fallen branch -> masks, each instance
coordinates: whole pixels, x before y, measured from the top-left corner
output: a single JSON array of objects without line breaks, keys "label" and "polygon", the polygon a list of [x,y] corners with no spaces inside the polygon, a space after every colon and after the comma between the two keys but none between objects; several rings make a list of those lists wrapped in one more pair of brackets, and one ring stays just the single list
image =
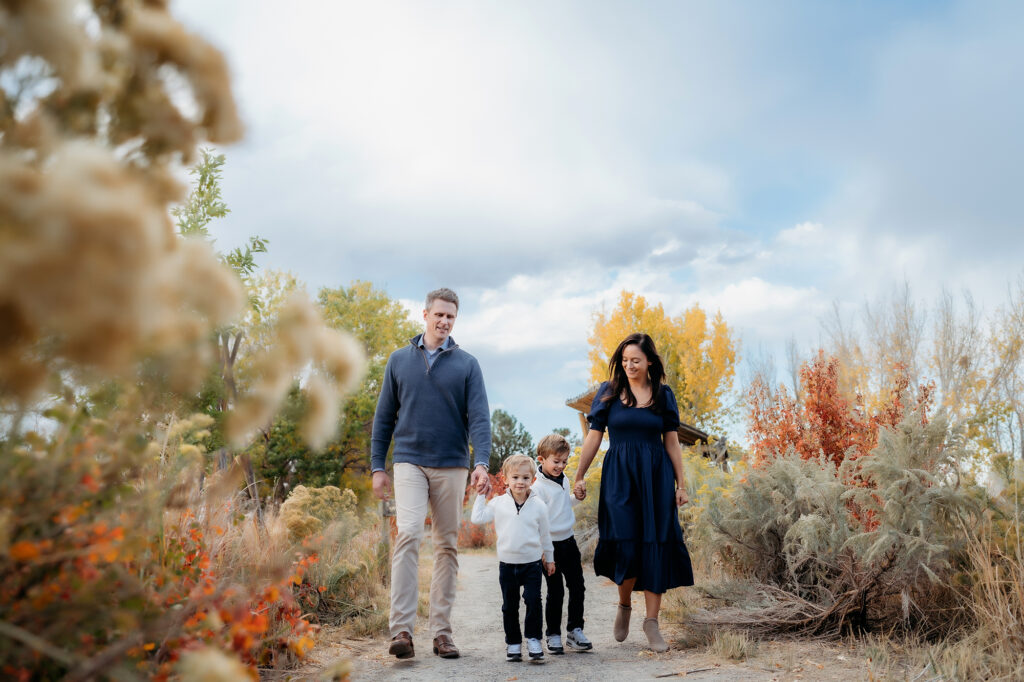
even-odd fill
[{"label": "fallen branch", "polygon": [[38,652],[63,664],[71,667],[79,664],[81,659],[69,652],[24,629],[4,621],[0,621],[0,634],[26,645]]},{"label": "fallen branch", "polygon": [[676,676],[685,676],[689,674],[714,670],[714,667],[706,667],[702,668],[684,671],[680,671],[666,674],[656,675],[655,678],[666,678]]}]

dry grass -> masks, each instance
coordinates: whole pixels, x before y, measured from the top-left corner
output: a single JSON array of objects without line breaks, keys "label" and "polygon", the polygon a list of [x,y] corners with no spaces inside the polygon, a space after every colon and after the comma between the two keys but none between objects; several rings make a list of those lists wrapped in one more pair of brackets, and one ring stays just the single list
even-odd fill
[{"label": "dry grass", "polygon": [[246,502],[242,495],[237,495],[232,503],[207,508],[205,523],[208,538],[211,542],[211,559],[219,575],[228,576],[236,582],[246,584],[257,578],[280,578],[285,576],[290,568],[294,557],[294,545],[290,539],[288,529],[274,509],[265,510],[262,527],[254,513],[244,513]]},{"label": "dry grass", "polygon": [[747,633],[740,631],[723,630],[714,633],[709,648],[709,653],[717,658],[735,661],[743,661],[757,653],[757,644]]},{"label": "dry grass", "polygon": [[318,611],[322,619],[336,623],[343,622],[347,631],[358,637],[376,635],[387,630],[389,606],[388,577],[390,564],[387,548],[382,542],[382,533],[379,521],[371,522],[369,518],[364,518],[361,524],[352,527],[349,522],[334,522],[326,528],[319,546],[319,561],[310,568],[309,577],[311,583],[324,587]]},{"label": "dry grass", "polygon": [[349,514],[327,525],[320,534],[304,540],[293,538],[286,518],[275,508],[266,509],[262,526],[253,513],[242,513],[243,506],[239,497],[235,503],[206,508],[202,522],[212,543],[211,559],[219,575],[228,576],[230,581],[246,584],[256,579],[283,578],[291,568],[291,561],[299,553],[317,553],[318,561],[310,565],[304,577],[310,588],[304,591],[313,602],[303,605],[311,609],[310,617],[315,621],[344,625],[346,631],[357,637],[377,635],[387,630],[389,606],[389,579],[390,563],[387,546],[383,544],[380,523],[374,516]]},{"label": "dry grass", "polygon": [[927,647],[923,653],[931,670],[944,679],[959,680],[985,679],[990,680],[1024,680],[1024,557],[1020,548],[1013,543],[999,542],[991,525],[985,524],[968,534],[967,553],[971,567],[971,584],[966,606],[975,621],[974,629],[955,642],[943,642]]}]

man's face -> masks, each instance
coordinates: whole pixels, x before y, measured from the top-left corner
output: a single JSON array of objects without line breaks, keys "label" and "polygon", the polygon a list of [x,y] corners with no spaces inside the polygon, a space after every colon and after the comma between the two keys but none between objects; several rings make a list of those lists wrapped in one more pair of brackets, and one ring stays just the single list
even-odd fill
[{"label": "man's face", "polygon": [[427,344],[435,347],[445,342],[450,334],[456,320],[458,309],[454,303],[436,298],[431,304],[430,309],[424,310],[425,330],[425,340]]}]

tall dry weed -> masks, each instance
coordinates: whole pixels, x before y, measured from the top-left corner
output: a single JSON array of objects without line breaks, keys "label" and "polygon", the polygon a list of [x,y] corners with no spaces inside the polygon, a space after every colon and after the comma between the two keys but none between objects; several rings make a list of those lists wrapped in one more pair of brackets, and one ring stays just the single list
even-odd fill
[{"label": "tall dry weed", "polygon": [[390,558],[387,545],[382,542],[380,521],[364,517],[356,528],[344,522],[336,522],[328,526],[317,543],[320,560],[308,575],[310,581],[324,588],[320,595],[317,612],[323,620],[344,624],[355,636],[375,636],[387,630],[390,599],[388,575],[390,571]]},{"label": "tall dry weed", "polygon": [[757,653],[757,644],[746,632],[740,631],[721,630],[714,633],[709,648],[709,653],[721,659],[732,661],[743,661]]},{"label": "tall dry weed", "polygon": [[968,538],[967,553],[970,568],[966,607],[973,617],[974,627],[966,637],[952,644],[934,647],[931,654],[934,668],[951,679],[1024,679],[1024,556],[1016,543],[1005,543],[1005,537],[998,537],[990,520],[972,529],[963,528]]},{"label": "tall dry weed", "polygon": [[[208,422],[171,411],[184,404],[212,369],[215,331],[240,317],[246,298],[238,279],[205,244],[177,237],[168,209],[185,195],[178,170],[193,159],[198,143],[230,143],[242,134],[225,63],[219,51],[177,23],[164,2],[122,0],[88,3],[50,0],[2,4],[0,14],[0,410],[0,623],[0,659],[4,677],[88,679],[100,675],[166,674],[183,651],[203,643],[231,652],[250,668],[284,664],[308,650],[311,630],[292,594],[314,557],[296,552],[277,520],[263,527],[237,503],[217,507],[238,485],[229,476],[210,482],[203,467]],[[355,380],[363,361],[352,342],[323,326],[309,301],[291,301],[259,360],[253,390],[232,418],[233,436],[251,434],[276,408],[294,376],[313,366],[306,437],[318,443],[331,428],[338,399]]]}]

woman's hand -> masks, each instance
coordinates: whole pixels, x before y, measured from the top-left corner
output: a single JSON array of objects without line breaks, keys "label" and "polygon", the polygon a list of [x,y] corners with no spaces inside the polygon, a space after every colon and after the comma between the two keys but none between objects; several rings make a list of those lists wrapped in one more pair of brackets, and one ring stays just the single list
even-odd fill
[{"label": "woman's hand", "polygon": [[586,495],[586,486],[585,481],[581,480],[577,480],[575,483],[573,493],[576,498],[581,501],[585,499]]},{"label": "woman's hand", "polygon": [[546,575],[550,576],[554,574],[556,567],[554,562],[547,562],[542,560],[543,565]]},{"label": "woman's hand", "polygon": [[680,507],[688,503],[688,496],[684,485],[680,487],[675,490],[675,497],[676,505]]},{"label": "woman's hand", "polygon": [[575,474],[575,481],[573,494],[580,501],[584,500],[586,496],[586,486],[584,478],[589,467],[593,461],[601,444],[603,436],[603,432],[595,429],[590,429],[585,437],[581,450],[580,458],[577,470]]}]

